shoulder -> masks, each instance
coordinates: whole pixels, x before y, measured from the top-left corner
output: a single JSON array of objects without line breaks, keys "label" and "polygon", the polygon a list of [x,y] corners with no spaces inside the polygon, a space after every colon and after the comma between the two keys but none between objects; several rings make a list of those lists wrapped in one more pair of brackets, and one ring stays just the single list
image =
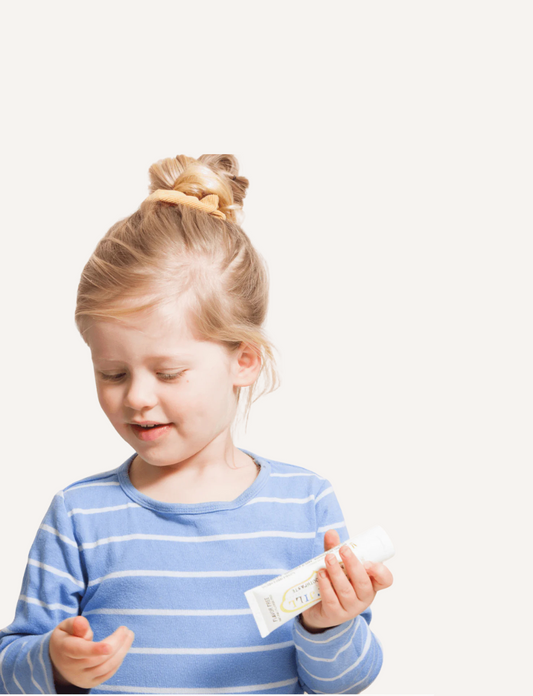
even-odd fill
[{"label": "shoulder", "polygon": [[269,462],[270,468],[270,476],[278,483],[298,485],[300,487],[309,489],[315,491],[322,490],[331,486],[330,482],[326,478],[306,467],[266,457],[262,457],[262,459]]},{"label": "shoulder", "polygon": [[79,488],[96,486],[101,485],[111,485],[115,484],[118,485],[118,473],[122,465],[116,467],[116,468],[88,476],[71,483],[62,489],[63,492],[71,491]]},{"label": "shoulder", "polygon": [[73,504],[75,500],[94,501],[100,501],[104,504],[117,496],[122,496],[122,491],[119,478],[119,474],[121,470],[128,465],[135,455],[135,453],[118,466],[114,468],[103,471],[84,477],[72,482],[57,492],[55,497],[58,497]]}]

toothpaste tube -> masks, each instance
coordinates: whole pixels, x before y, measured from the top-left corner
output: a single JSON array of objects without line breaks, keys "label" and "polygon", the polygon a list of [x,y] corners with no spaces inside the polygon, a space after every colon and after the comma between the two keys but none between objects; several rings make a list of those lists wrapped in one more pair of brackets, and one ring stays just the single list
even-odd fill
[{"label": "toothpaste tube", "polygon": [[245,592],[246,599],[251,609],[262,638],[264,638],[277,628],[321,600],[318,583],[318,571],[326,567],[325,558],[328,553],[334,554],[346,574],[346,570],[339,551],[342,546],[348,546],[361,562],[382,562],[392,557],[395,553],[391,540],[381,527],[376,526],[361,533],[287,572]]}]

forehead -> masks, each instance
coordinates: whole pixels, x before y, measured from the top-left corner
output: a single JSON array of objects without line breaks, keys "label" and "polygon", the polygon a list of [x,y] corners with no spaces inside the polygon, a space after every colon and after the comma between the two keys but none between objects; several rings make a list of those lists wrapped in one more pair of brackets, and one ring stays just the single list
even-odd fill
[{"label": "forehead", "polygon": [[94,359],[124,361],[130,357],[157,358],[192,358],[205,348],[206,341],[199,340],[194,334],[184,315],[179,312],[170,312],[159,309],[153,309],[136,315],[119,319],[93,321],[84,333]]}]

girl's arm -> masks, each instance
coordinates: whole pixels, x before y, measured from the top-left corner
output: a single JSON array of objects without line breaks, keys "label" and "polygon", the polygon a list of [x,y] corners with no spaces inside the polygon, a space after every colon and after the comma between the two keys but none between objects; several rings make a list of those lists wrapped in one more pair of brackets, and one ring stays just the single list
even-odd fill
[{"label": "girl's arm", "polygon": [[[78,547],[70,518],[65,507],[62,490],[54,497],[38,531],[30,550],[14,621],[0,632],[0,693],[38,693],[53,694],[57,693],[53,670],[49,654],[49,643],[52,632],[64,619],[78,615],[80,604],[85,588]],[[67,693],[88,693],[88,690],[75,690]]]},{"label": "girl's arm", "polygon": [[[376,678],[381,668],[383,657],[381,645],[368,626],[373,615],[369,607],[353,619],[331,628],[315,632],[307,631],[301,621],[301,614],[293,623],[293,637],[296,649],[297,669],[302,687],[309,693],[347,693],[358,694],[369,686]],[[324,481],[316,497],[315,511],[316,515],[316,536],[313,557],[324,552],[324,535],[328,529],[336,529],[342,544],[350,538],[339,503],[329,481]]]}]

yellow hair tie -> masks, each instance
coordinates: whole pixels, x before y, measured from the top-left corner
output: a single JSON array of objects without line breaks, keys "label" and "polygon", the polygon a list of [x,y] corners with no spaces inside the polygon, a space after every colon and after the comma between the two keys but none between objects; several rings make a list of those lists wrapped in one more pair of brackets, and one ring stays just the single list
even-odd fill
[{"label": "yellow hair tie", "polygon": [[200,199],[194,196],[187,195],[179,191],[158,189],[148,196],[146,200],[161,201],[177,205],[184,205],[201,210],[215,217],[225,220],[227,216],[218,209],[219,197],[215,194],[209,194]]}]

